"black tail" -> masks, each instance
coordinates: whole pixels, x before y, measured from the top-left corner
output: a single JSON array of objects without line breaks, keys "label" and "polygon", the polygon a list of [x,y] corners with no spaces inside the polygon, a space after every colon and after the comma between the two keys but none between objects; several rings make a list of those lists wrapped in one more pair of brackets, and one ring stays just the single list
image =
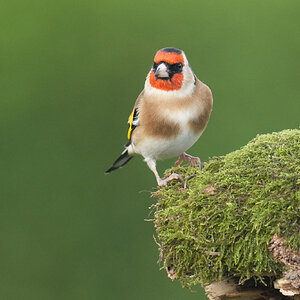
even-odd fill
[{"label": "black tail", "polygon": [[128,151],[126,148],[113,164],[111,168],[108,169],[105,173],[107,174],[119,168],[124,166],[132,157],[133,156],[128,155]]}]

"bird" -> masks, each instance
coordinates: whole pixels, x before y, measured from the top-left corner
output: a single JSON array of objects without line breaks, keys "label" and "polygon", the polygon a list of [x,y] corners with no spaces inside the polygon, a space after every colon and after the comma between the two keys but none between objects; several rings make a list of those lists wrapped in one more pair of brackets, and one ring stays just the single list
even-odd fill
[{"label": "bird", "polygon": [[110,173],[115,170],[122,167],[126,164],[136,155],[141,155],[144,159],[150,169],[155,175],[158,186],[166,186],[169,181],[178,179],[182,180],[181,176],[177,173],[173,173],[166,178],[161,178],[157,170],[156,165],[157,161],[171,158],[179,156],[174,166],[180,166],[184,161],[195,167],[201,167],[201,163],[200,158],[189,155],[186,152],[199,138],[205,129],[209,120],[213,104],[213,98],[212,93],[209,87],[198,79],[191,67],[183,50],[171,47],[167,47],[157,51],[154,57],[153,65],[147,75],[143,90],[138,96],[128,120],[128,129],[127,136],[128,140],[125,149],[112,165],[105,173]]}]

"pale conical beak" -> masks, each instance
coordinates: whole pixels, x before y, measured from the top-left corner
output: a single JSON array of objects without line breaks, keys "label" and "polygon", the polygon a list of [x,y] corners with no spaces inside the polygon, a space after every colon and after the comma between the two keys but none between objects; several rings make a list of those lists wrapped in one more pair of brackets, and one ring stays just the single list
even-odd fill
[{"label": "pale conical beak", "polygon": [[169,75],[167,66],[163,63],[161,63],[157,68],[157,70],[155,72],[155,77],[158,78],[169,78]]}]

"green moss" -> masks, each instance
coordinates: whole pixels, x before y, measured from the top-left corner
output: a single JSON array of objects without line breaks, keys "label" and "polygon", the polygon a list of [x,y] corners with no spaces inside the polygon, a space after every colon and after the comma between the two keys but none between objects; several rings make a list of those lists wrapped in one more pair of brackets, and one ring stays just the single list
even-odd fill
[{"label": "green moss", "polygon": [[158,189],[153,195],[158,198],[154,215],[154,223],[161,246],[161,256],[164,266],[174,269],[176,277],[185,286],[191,286],[198,283],[205,284],[230,276],[238,276],[241,282],[251,278],[262,281],[262,277],[280,275],[285,267],[282,263],[274,261],[272,254],[268,250],[268,244],[271,238],[275,233],[286,238],[289,247],[296,250],[300,245],[300,238],[299,234],[300,222],[300,130],[294,129],[271,134],[259,135],[242,148],[238,150],[221,157],[214,157],[204,165],[202,170],[190,167],[174,168],[166,171],[166,175],[176,172],[187,178],[192,175],[197,175],[188,181],[188,188],[183,190],[181,182],[173,181],[166,186]]}]

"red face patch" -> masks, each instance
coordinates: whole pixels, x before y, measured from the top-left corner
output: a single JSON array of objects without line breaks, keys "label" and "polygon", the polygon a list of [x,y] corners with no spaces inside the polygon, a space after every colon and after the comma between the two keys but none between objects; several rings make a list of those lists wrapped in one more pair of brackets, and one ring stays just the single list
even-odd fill
[{"label": "red face patch", "polygon": [[174,52],[169,52],[161,51],[161,50],[157,52],[154,58],[154,62],[157,63],[164,61],[170,64],[173,64],[181,62],[184,67],[184,59],[182,53],[179,54]]},{"label": "red face patch", "polygon": [[[151,71],[149,80],[152,87],[163,90],[168,91],[174,90],[178,90],[181,88],[183,81],[184,77],[182,73],[177,73],[173,75],[171,79],[168,80],[164,79],[156,78],[154,72],[155,71]],[[183,67],[184,65],[184,59],[182,53],[179,54],[174,52],[167,52],[159,50],[156,54],[154,58],[154,62],[158,64],[158,63],[162,61],[167,62],[167,63],[173,65],[171,64],[182,63]]]},{"label": "red face patch", "polygon": [[150,75],[150,79],[149,79],[151,86],[156,88],[159,89],[167,91],[176,90],[180,89],[182,85],[183,80],[183,76],[184,77],[182,73],[173,75],[172,80],[159,79],[156,79],[154,72],[155,71],[151,71]]}]

